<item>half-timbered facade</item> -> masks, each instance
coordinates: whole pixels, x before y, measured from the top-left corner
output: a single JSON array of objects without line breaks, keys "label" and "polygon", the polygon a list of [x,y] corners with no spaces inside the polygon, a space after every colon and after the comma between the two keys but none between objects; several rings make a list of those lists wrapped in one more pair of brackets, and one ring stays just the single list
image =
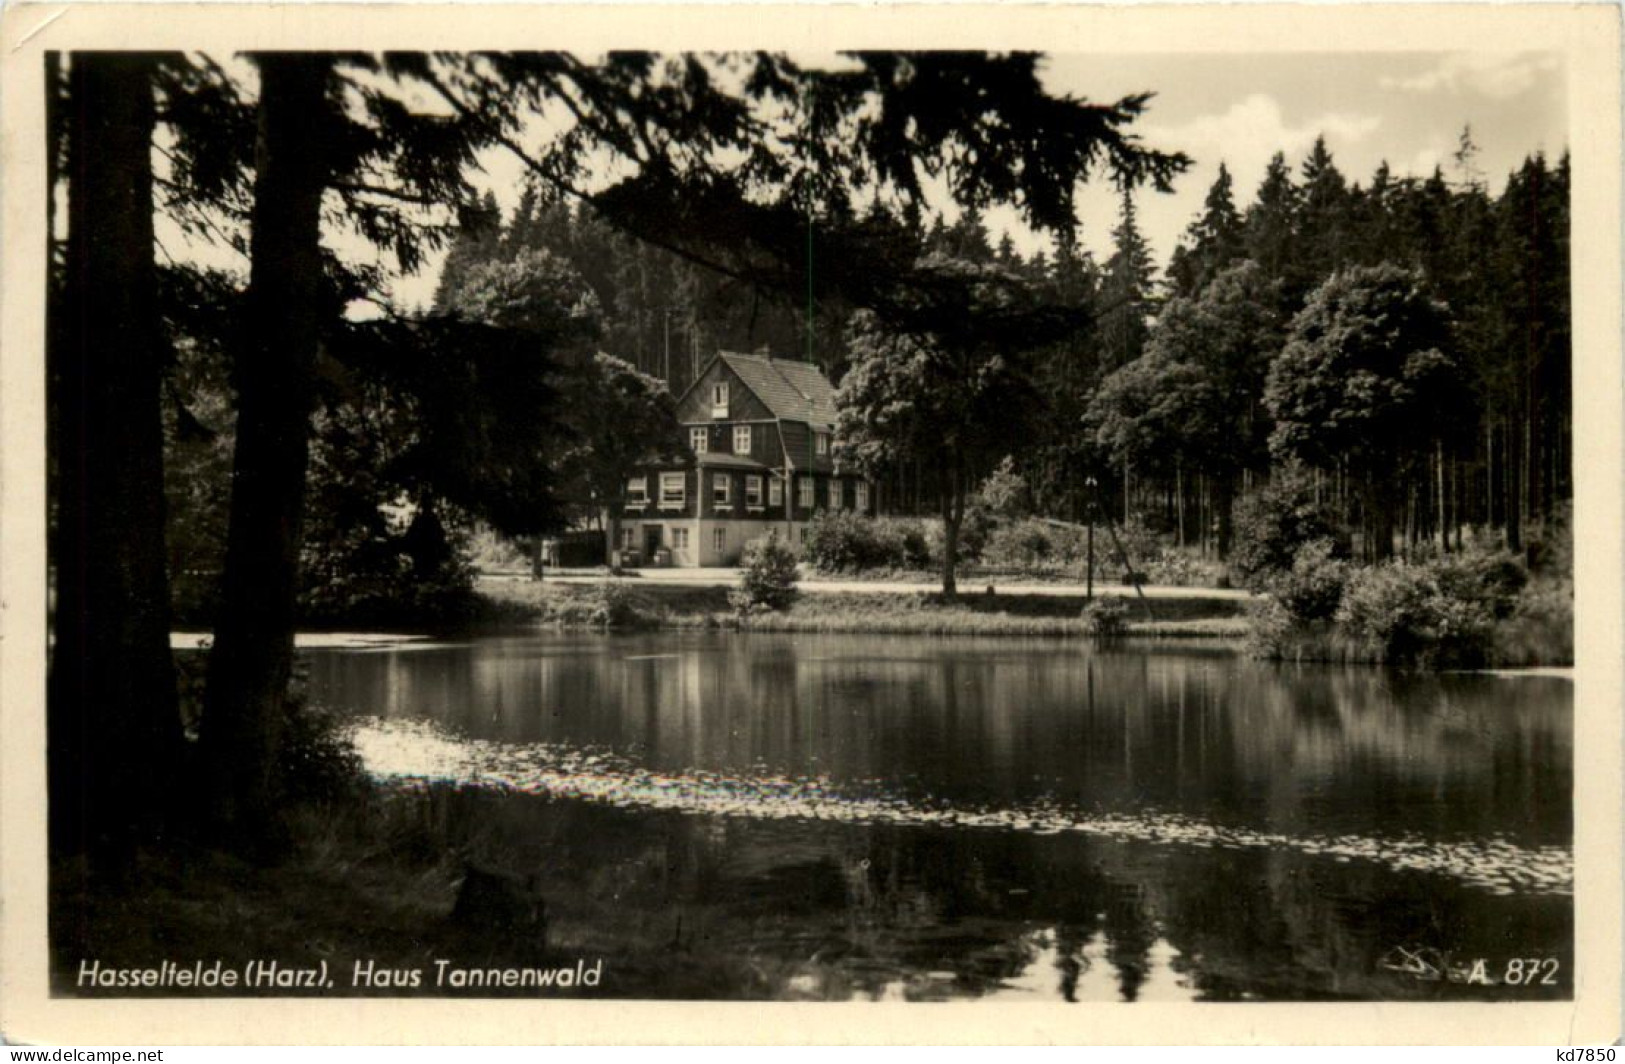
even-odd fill
[{"label": "half-timbered facade", "polygon": [[807,523],[816,512],[839,508],[872,515],[875,499],[870,483],[833,459],[833,436],[836,418],[833,387],[817,365],[758,354],[718,353],[677,400],[677,416],[693,460],[687,468],[676,465],[650,468],[629,479],[618,544],[628,561],[648,565],[664,559],[677,566],[736,565],[745,544],[774,530],[794,544],[804,541]]}]

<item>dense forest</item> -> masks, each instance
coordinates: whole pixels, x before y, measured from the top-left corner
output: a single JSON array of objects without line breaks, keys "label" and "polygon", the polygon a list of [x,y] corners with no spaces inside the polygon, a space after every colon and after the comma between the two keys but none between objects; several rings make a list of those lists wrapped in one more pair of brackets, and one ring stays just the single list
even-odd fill
[{"label": "dense forest", "polygon": [[[1072,240],[1024,256],[1009,234],[991,234],[979,211],[884,218],[916,254],[987,266],[1071,313],[1067,329],[1039,338],[1012,330],[1000,346],[1019,363],[1027,387],[1008,394],[1005,417],[1026,429],[1021,449],[983,448],[969,477],[978,483],[1010,456],[1042,514],[1081,521],[1090,502],[1118,520],[1137,520],[1216,557],[1229,552],[1233,504],[1283,462],[1312,469],[1316,487],[1361,530],[1370,557],[1429,541],[1451,547],[1468,527],[1493,527],[1517,550],[1526,524],[1552,515],[1571,494],[1568,160],[1532,155],[1493,193],[1476,164],[1477,147],[1464,129],[1449,173],[1396,177],[1385,163],[1363,183],[1345,177],[1321,139],[1296,169],[1279,153],[1248,202],[1223,167],[1163,271],[1137,224],[1134,194],[1125,192],[1104,262]],[[699,268],[680,256],[624,236],[593,215],[531,186],[506,224],[490,199],[481,224],[461,235],[446,264],[441,291],[454,289],[471,265],[539,247],[570,263],[605,308],[604,347],[680,391],[716,349],[757,349],[816,361],[840,382],[854,355],[853,308],[836,300],[807,302]],[[1320,341],[1387,298],[1406,304],[1410,314],[1393,349],[1341,353]],[[922,462],[891,460],[876,468],[884,509],[914,514],[937,509],[939,485]],[[1405,345],[1440,356],[1429,367],[1405,363]]]}]

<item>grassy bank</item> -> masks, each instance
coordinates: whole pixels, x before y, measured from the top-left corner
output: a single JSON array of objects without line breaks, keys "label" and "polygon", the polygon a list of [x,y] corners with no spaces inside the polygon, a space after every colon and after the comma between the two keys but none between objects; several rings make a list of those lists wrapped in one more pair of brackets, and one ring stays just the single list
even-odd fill
[{"label": "grassy bank", "polygon": [[[1086,636],[1081,598],[1040,594],[967,592],[950,601],[934,592],[824,592],[800,595],[788,610],[740,617],[729,603],[726,588],[669,586],[626,581],[594,585],[490,580],[479,585],[493,615],[514,621],[573,627],[670,628],[703,627],[782,632],[875,633],[1040,636]],[[1247,631],[1239,601],[1192,598],[1158,598],[1148,605],[1129,599],[1127,635],[1179,638],[1239,638]]]},{"label": "grassy bank", "polygon": [[[333,986],[262,986],[249,991],[256,996],[370,996],[763,998],[783,981],[757,961],[708,945],[693,929],[706,915],[690,905],[673,923],[673,906],[640,896],[640,878],[610,884],[559,853],[569,840],[556,837],[550,860],[515,855],[466,836],[450,846],[444,804],[430,794],[374,789],[357,805],[306,810],[291,818],[292,853],[275,865],[254,865],[217,851],[170,849],[141,855],[119,883],[91,881],[77,864],[58,864],[51,872],[52,990],[61,994],[95,996],[98,990],[76,986],[81,962],[93,958],[104,968],[151,969],[164,960],[210,967],[217,959],[240,974],[250,960],[274,961],[284,970],[324,969]],[[483,868],[510,869],[518,859],[543,871],[534,888],[546,903],[545,929],[523,934],[470,926],[456,917],[459,889],[470,856]],[[598,986],[462,989],[435,984],[439,960],[454,968],[570,968],[603,962]],[[354,980],[357,962],[379,971],[419,971],[418,986],[379,986]],[[115,989],[99,991],[113,996],[238,995],[238,990]]]}]

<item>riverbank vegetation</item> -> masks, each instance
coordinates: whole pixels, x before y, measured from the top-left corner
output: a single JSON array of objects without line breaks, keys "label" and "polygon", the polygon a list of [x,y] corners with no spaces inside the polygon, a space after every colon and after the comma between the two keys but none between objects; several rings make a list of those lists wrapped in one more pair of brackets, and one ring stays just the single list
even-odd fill
[{"label": "riverbank vegetation", "polygon": [[1573,540],[1565,511],[1527,530],[1527,551],[1516,555],[1490,537],[1466,537],[1450,551],[1423,551],[1365,566],[1350,558],[1347,532],[1313,495],[1309,479],[1285,475],[1247,506],[1245,525],[1257,533],[1243,557],[1238,577],[1261,596],[1250,609],[1249,647],[1260,656],[1277,659],[1364,662],[1439,668],[1566,665],[1573,662]]},{"label": "riverbank vegetation", "polygon": [[[590,583],[500,579],[480,581],[479,590],[492,606],[490,616],[509,624],[540,624],[572,629],[712,628],[751,631],[1056,636],[1081,636],[1098,634],[1082,596],[1027,593],[1008,589],[991,594],[967,589],[951,599],[924,585],[916,592],[802,591],[786,607],[740,612],[729,588],[675,586],[649,581],[607,579]],[[1159,597],[1148,602],[1113,597],[1111,611],[1121,618],[1120,634],[1177,638],[1242,638],[1247,630],[1244,599]]]}]

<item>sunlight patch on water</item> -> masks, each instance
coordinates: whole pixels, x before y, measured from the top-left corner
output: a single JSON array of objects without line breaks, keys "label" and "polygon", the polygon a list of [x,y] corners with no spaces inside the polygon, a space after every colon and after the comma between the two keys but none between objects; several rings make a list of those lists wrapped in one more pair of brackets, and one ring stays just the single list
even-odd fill
[{"label": "sunlight patch on water", "polygon": [[696,815],[1012,830],[1051,836],[1071,832],[1112,840],[1203,848],[1284,850],[1328,859],[1373,861],[1395,870],[1442,875],[1494,894],[1572,894],[1573,852],[1564,846],[1530,847],[1496,837],[1444,842],[1412,836],[1375,837],[1358,835],[1296,836],[1215,823],[1171,813],[1092,814],[1047,801],[1009,808],[932,807],[887,794],[855,794],[824,779],[765,774],[747,777],[700,771],[676,774],[651,771],[612,753],[548,744],[517,745],[452,737],[426,723],[366,720],[354,727],[355,742],[368,771],[378,779],[405,784],[436,782]]},{"label": "sunlight patch on water", "polygon": [[[296,633],[295,646],[300,649],[367,649],[386,648],[403,649],[405,644],[429,645],[427,636],[383,633],[324,632]],[[172,632],[170,638],[171,649],[192,650],[207,648],[213,641],[213,632]]]}]

